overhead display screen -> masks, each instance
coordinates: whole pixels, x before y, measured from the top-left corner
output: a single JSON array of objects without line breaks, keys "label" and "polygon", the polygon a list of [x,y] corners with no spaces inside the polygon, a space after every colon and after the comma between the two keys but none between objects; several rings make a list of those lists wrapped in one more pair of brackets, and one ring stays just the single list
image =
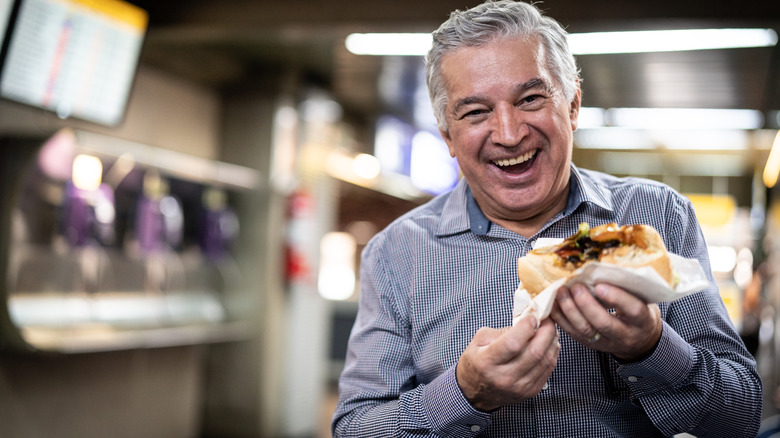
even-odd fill
[{"label": "overhead display screen", "polygon": [[[22,0],[16,17],[11,24],[7,50],[0,74],[0,97],[52,111],[62,118],[73,117],[110,126],[117,125],[123,118],[148,22],[146,11],[128,3],[117,0]],[[1,5],[11,0],[0,0]]]},{"label": "overhead display screen", "polygon": [[14,2],[13,0],[0,0],[0,49],[3,45],[8,23],[10,17]]}]

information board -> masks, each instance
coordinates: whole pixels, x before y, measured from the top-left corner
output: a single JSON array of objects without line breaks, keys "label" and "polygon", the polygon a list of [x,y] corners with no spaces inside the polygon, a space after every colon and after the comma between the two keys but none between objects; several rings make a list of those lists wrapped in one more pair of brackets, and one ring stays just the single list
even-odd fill
[{"label": "information board", "polygon": [[[111,126],[116,125],[122,120],[135,74],[148,21],[146,11],[128,3],[117,0],[22,0],[16,18],[11,24],[7,51],[0,73],[0,97],[53,111],[61,118],[73,117]],[[1,5],[10,0],[0,0]]]}]

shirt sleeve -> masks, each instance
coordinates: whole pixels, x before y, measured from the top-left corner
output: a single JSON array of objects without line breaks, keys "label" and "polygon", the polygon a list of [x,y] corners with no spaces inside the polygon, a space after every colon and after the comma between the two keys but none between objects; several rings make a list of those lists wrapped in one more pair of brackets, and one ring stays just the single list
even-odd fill
[{"label": "shirt sleeve", "polygon": [[429,383],[417,382],[410,335],[408,314],[403,293],[395,290],[384,263],[380,237],[369,244],[364,251],[361,267],[361,302],[357,318],[350,337],[345,367],[339,381],[339,401],[333,418],[332,429],[334,437],[399,437],[442,436],[465,437],[475,436],[490,424],[489,414],[475,410],[464,397],[456,381],[454,365]]},{"label": "shirt sleeve", "polygon": [[762,386],[755,361],[746,349],[728,316],[711,273],[706,244],[689,201],[677,198],[668,219],[666,240],[670,250],[683,256],[697,258],[710,278],[711,288],[668,304],[661,339],[652,355],[640,362],[619,366],[618,372],[655,425],[666,437],[683,432],[701,436],[754,437],[760,424],[762,400]]}]

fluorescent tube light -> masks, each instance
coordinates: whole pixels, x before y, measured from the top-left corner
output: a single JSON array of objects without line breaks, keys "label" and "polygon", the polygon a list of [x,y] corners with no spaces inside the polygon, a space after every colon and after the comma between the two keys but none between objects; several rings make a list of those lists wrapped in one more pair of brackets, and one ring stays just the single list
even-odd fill
[{"label": "fluorescent tube light", "polygon": [[[690,29],[686,30],[671,30],[577,33],[569,34],[569,43],[574,55],[679,51],[759,47],[768,47],[776,45],[778,40],[777,33],[771,29]],[[432,40],[431,33],[355,33],[346,37],[345,45],[349,51],[358,55],[395,56],[424,56],[430,48]]]},{"label": "fluorescent tube light", "polygon": [[430,48],[432,43],[432,37],[430,33],[353,33],[346,37],[345,44],[348,50],[354,54],[361,55],[392,56],[424,56]]},{"label": "fluorescent tube light", "polygon": [[706,151],[746,151],[750,145],[750,137],[747,130],[721,129],[676,129],[668,130],[661,127],[657,129],[634,129],[614,127],[601,127],[603,128],[579,129],[574,133],[575,145],[581,149],[656,149]]},{"label": "fluorescent tube light", "polygon": [[759,47],[771,47],[777,43],[777,33],[771,29],[688,29],[686,30],[669,30],[583,33],[569,35],[569,43],[572,53],[576,55],[597,54],[659,52],[738,48]]},{"label": "fluorescent tube light", "polygon": [[707,109],[685,108],[609,108],[606,113],[607,124],[611,126],[640,129],[746,129],[758,129],[763,126],[764,118],[761,111],[746,109]]}]

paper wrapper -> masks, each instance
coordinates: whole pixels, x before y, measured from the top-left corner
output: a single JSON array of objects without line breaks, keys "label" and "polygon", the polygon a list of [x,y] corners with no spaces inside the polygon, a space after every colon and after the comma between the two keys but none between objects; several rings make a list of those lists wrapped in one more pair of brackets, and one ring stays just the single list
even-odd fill
[{"label": "paper wrapper", "polygon": [[607,283],[624,289],[650,303],[673,301],[707,288],[710,284],[697,259],[688,259],[669,253],[672,267],[679,280],[675,288],[670,288],[659,274],[653,268],[626,268],[611,264],[596,262],[587,263],[577,270],[569,277],[558,280],[547,287],[532,300],[529,294],[523,287],[521,281],[514,294],[513,317],[513,324],[528,314],[535,314],[539,322],[549,316],[559,287],[582,283],[592,288],[596,283]]}]

